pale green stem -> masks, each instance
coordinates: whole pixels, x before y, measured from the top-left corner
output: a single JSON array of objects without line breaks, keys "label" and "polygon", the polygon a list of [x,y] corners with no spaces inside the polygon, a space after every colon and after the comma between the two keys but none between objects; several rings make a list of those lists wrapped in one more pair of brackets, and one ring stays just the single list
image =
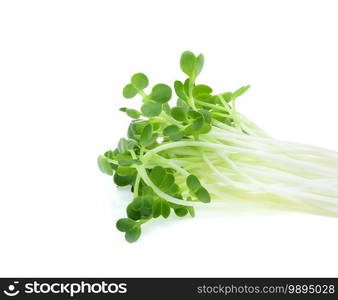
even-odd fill
[{"label": "pale green stem", "polygon": [[264,159],[269,158],[269,159],[284,163],[286,166],[290,166],[308,168],[314,171],[318,172],[318,174],[327,175],[337,176],[337,171],[315,165],[307,162],[299,161],[284,156],[279,154],[273,154],[262,151],[256,150],[245,149],[227,145],[207,142],[193,141],[177,141],[179,142],[174,142],[163,144],[160,146],[147,152],[144,157],[146,159],[153,154],[169,149],[183,147],[190,147],[188,146],[206,148],[217,150],[222,150],[228,153],[240,153],[250,155],[257,158]]},{"label": "pale green stem", "polygon": [[221,106],[205,102],[199,100],[195,100],[196,103],[204,106],[207,107],[219,110],[226,112],[227,112],[229,111],[225,108]]},{"label": "pale green stem", "polygon": [[192,92],[194,84],[194,80],[191,78],[190,77],[189,84],[189,96],[188,96],[190,101],[189,102],[190,106],[195,110],[196,110],[195,102],[193,101],[195,101],[193,97]]},{"label": "pale green stem", "polygon": [[211,205],[207,203],[198,202],[186,201],[173,197],[172,196],[165,193],[161,190],[152,182],[143,166],[136,166],[136,168],[140,176],[145,183],[152,188],[155,193],[160,197],[172,203],[174,203],[180,205],[199,207],[216,207],[223,206],[222,203],[216,204]]},{"label": "pale green stem", "polygon": [[138,195],[138,192],[140,180],[140,176],[138,175],[137,175],[134,186],[134,197],[135,199]]}]

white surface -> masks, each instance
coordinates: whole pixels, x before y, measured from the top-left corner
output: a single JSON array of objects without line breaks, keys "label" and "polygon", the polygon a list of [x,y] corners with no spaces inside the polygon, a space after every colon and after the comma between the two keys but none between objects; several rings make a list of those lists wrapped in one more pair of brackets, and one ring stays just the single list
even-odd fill
[{"label": "white surface", "polygon": [[96,165],[96,156],[112,146],[125,134],[128,118],[118,111],[119,107],[134,100],[122,100],[121,89],[134,72],[146,72],[152,82],[172,83],[174,79],[184,79],[178,65],[179,54],[186,49],[205,54],[206,64],[199,81],[212,85],[216,91],[232,90],[249,83],[253,87],[238,103],[239,109],[276,137],[338,150],[337,128],[338,94],[337,1],[172,1],[0,1],[0,126],[1,130],[0,165],[1,182],[0,195],[0,276],[338,276],[338,220],[319,216],[292,214],[269,214],[265,215],[199,212],[195,219],[173,219],[144,226],[145,231],[139,243],[128,244],[115,228],[115,221],[123,215],[129,193],[116,190],[109,177],[100,173]]}]

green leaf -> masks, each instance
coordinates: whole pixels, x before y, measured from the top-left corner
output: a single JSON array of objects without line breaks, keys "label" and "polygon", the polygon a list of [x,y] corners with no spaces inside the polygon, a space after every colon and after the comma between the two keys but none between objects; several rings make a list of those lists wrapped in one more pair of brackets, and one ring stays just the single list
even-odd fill
[{"label": "green leaf", "polygon": [[188,77],[193,78],[195,77],[195,73],[194,75],[195,69],[196,59],[195,55],[191,52],[190,51],[186,51],[182,53],[180,61],[180,66],[182,70]]},{"label": "green leaf", "polygon": [[142,73],[137,73],[132,76],[131,81],[132,85],[136,88],[142,90],[147,87],[149,83],[148,79],[146,75]]},{"label": "green leaf", "polygon": [[161,214],[161,199],[157,198],[158,199],[154,200],[153,205],[153,218],[156,218],[160,216]]},{"label": "green leaf", "polygon": [[145,120],[133,120],[130,124],[128,130],[128,137],[133,140],[137,140],[139,139],[138,135],[142,135],[141,134],[144,128],[148,123],[149,125],[149,121]]},{"label": "green leaf", "polygon": [[187,97],[184,90],[184,86],[182,82],[180,81],[175,81],[174,84],[174,88],[177,96],[182,99],[186,99]]},{"label": "green leaf", "polygon": [[143,203],[146,208],[152,208],[153,204],[153,197],[149,196],[145,196],[141,197],[143,198]]},{"label": "green leaf", "polygon": [[125,233],[125,239],[130,243],[136,242],[139,238],[141,234],[141,230],[140,226],[134,226],[134,227]]},{"label": "green leaf", "polygon": [[190,83],[190,79],[189,78],[185,80],[184,85],[184,90],[187,96],[188,94],[189,96]]},{"label": "green leaf", "polygon": [[170,207],[167,201],[163,200],[161,202],[162,206],[161,204],[161,214],[164,218],[168,218],[170,214]]},{"label": "green leaf", "polygon": [[159,198],[158,198],[154,201],[153,206],[153,217],[156,218],[160,216],[161,214],[164,218],[168,218],[168,217],[170,214],[170,208],[169,204],[166,200]]},{"label": "green leaf", "polygon": [[163,105],[162,103],[162,107],[163,111],[169,115],[170,115],[170,109],[171,111],[170,106],[168,103],[164,103]]},{"label": "green leaf", "polygon": [[205,122],[210,124],[211,122],[211,116],[208,110],[202,109],[201,108],[198,112],[202,115]]},{"label": "green leaf", "polygon": [[159,130],[161,128],[162,122],[158,120],[159,121],[155,120],[152,120],[153,132],[154,130],[154,132]]},{"label": "green leaf", "polygon": [[134,109],[127,109],[126,112],[126,114],[130,117],[134,119],[138,119],[140,117],[141,113],[138,111]]},{"label": "green leaf", "polygon": [[149,176],[152,181],[155,185],[159,187],[166,174],[166,172],[163,167],[157,166],[151,170],[151,171]]},{"label": "green leaf", "polygon": [[142,189],[142,196],[148,197],[152,197],[153,196],[153,192],[152,188],[146,185],[146,187],[145,185]]},{"label": "green leaf", "polygon": [[140,117],[141,113],[138,111],[134,109],[130,109],[126,108],[122,107],[124,108],[120,108],[120,111],[124,112],[130,117],[134,119],[138,119]]},{"label": "green leaf", "polygon": [[164,84],[156,84],[152,89],[152,91],[150,97],[153,100],[159,103],[163,103],[167,102],[171,99],[172,95],[172,91],[170,87],[168,85]]},{"label": "green leaf", "polygon": [[[187,207],[189,213],[191,217],[195,217],[195,210],[193,206],[186,206],[186,209]],[[187,199],[187,201],[192,201],[192,198],[189,196]]]},{"label": "green leaf", "polygon": [[176,106],[171,109],[170,113],[173,118],[178,121],[184,121],[186,120],[186,116],[185,109],[181,107]]},{"label": "green leaf", "polygon": [[117,174],[121,176],[131,176],[135,174],[136,170],[133,168],[125,166],[120,166],[122,165],[118,166],[117,170],[116,171]]},{"label": "green leaf", "polygon": [[179,130],[178,126],[174,125],[170,125],[168,126],[163,130],[163,134],[166,136],[170,136],[171,135],[176,134],[180,131]]},{"label": "green leaf", "polygon": [[[119,152],[116,156],[115,159],[119,160],[118,161],[124,160],[128,161],[126,160],[131,160],[133,159],[131,155],[128,151],[126,151],[122,153]],[[128,149],[127,146],[127,142],[126,144],[126,148],[124,149]]]},{"label": "green leaf", "polygon": [[182,53],[180,61],[180,65],[183,72],[187,75],[193,80],[198,76],[202,69],[204,64],[204,57],[201,53],[197,58],[192,52],[188,51],[186,51]]},{"label": "green leaf", "polygon": [[175,179],[173,175],[168,173],[164,176],[164,177],[160,184],[159,188],[163,191],[166,192],[175,184]]},{"label": "green leaf", "polygon": [[127,206],[127,210],[126,208],[128,218],[129,218],[136,221],[137,219],[138,221],[141,217],[141,212],[136,210],[133,208],[133,204],[131,203]]},{"label": "green leaf", "polygon": [[201,54],[197,57],[195,67],[195,77],[197,77],[200,73],[204,65],[204,58],[203,54]]},{"label": "green leaf", "polygon": [[209,203],[211,200],[209,193],[204,187],[201,187],[197,190],[196,195],[199,201],[206,203]]},{"label": "green leaf", "polygon": [[205,122],[204,121],[203,125],[198,131],[199,134],[205,134],[209,132],[210,132],[210,131],[212,128],[210,124]]},{"label": "green leaf", "polygon": [[191,216],[191,217],[195,217],[195,211],[194,207],[190,206],[187,206],[188,211]]},{"label": "green leaf", "polygon": [[130,166],[135,164],[138,165],[142,164],[140,160],[138,159],[119,159],[118,162],[120,166]]},{"label": "green leaf", "polygon": [[120,155],[125,153],[129,150],[132,150],[137,144],[136,140],[130,139],[121,138],[118,143],[118,154],[119,152],[118,158],[128,159],[126,157],[131,157],[129,153],[122,156]]},{"label": "green leaf", "polygon": [[181,140],[184,136],[184,133],[182,132],[180,132],[174,135],[169,136],[169,139],[172,141],[177,141]]},{"label": "green leaf", "polygon": [[142,197],[136,197],[132,202],[132,207],[133,209],[138,211],[139,210],[143,207],[144,204],[143,199]]},{"label": "green leaf", "polygon": [[177,192],[178,194],[179,189],[178,185],[175,183],[171,185],[166,191],[166,193],[173,196],[174,197],[178,197]]},{"label": "green leaf", "polygon": [[201,186],[200,182],[197,177],[193,175],[189,175],[186,180],[186,183],[189,189],[194,193],[201,188]]},{"label": "green leaf", "polygon": [[104,155],[106,157],[110,159],[114,159],[115,158],[115,154],[114,151],[109,150],[105,152]]},{"label": "green leaf", "polygon": [[126,98],[133,98],[137,93],[137,91],[132,84],[128,84],[124,87],[123,92],[123,96]]},{"label": "green leaf", "polygon": [[123,153],[127,151],[128,150],[128,146],[127,139],[123,138],[121,138],[118,143],[118,149],[119,153]]},{"label": "green leaf", "polygon": [[180,217],[183,217],[187,215],[188,213],[188,209],[186,207],[182,206],[179,207],[174,209],[175,214]]},{"label": "green leaf", "polygon": [[225,101],[229,103],[232,99],[233,95],[231,92],[224,92],[226,93],[222,93],[221,95]]},{"label": "green leaf", "polygon": [[193,127],[192,129],[192,125],[190,125],[184,129],[184,135],[189,136],[193,134],[194,132]]},{"label": "green leaf", "polygon": [[194,86],[193,90],[193,94],[195,95],[202,94],[211,94],[213,90],[212,89],[212,88],[207,85],[201,84]]},{"label": "green leaf", "polygon": [[146,146],[151,145],[149,144],[153,143],[152,135],[153,133],[152,125],[150,124],[149,124],[144,127],[144,128],[141,135],[140,140],[141,145]]},{"label": "green leaf", "polygon": [[123,219],[119,219],[116,224],[117,229],[122,232],[126,232],[131,229],[137,224],[134,220],[127,218],[121,218]]},{"label": "green leaf", "polygon": [[197,118],[197,120],[196,118],[192,124],[192,128],[195,132],[196,131],[200,130],[203,126],[204,122],[203,118]]},{"label": "green leaf", "polygon": [[106,156],[100,155],[97,160],[99,168],[102,172],[109,175],[113,175],[114,172],[112,164],[111,164]]},{"label": "green leaf", "polygon": [[150,218],[148,217],[152,216],[152,208],[142,207],[140,211],[142,218]]},{"label": "green leaf", "polygon": [[137,134],[135,129],[136,129],[135,123],[133,123],[133,121],[129,124],[127,134],[128,138],[134,139],[136,138],[136,134]]},{"label": "green leaf", "polygon": [[176,103],[177,107],[179,107],[183,109],[184,109],[185,113],[186,112],[190,109],[190,107],[184,100],[179,98]]},{"label": "green leaf", "polygon": [[244,86],[240,88],[234,92],[232,94],[233,97],[236,98],[240,96],[246,92],[250,87],[250,85],[246,85],[248,86]]},{"label": "green leaf", "polygon": [[137,142],[133,139],[127,139],[127,143],[126,146],[128,150],[132,150],[133,149],[137,146]]},{"label": "green leaf", "polygon": [[163,130],[163,134],[166,136],[168,136],[170,140],[175,141],[177,141],[183,138],[184,134],[179,130],[178,126],[174,125],[169,125]]},{"label": "green leaf", "polygon": [[203,119],[203,115],[199,112],[192,110],[191,109],[188,113],[189,118],[190,118],[195,120],[201,118]]},{"label": "green leaf", "polygon": [[132,184],[133,180],[134,180],[135,176],[121,176],[116,173],[115,173],[113,178],[116,185],[121,186],[126,186]]},{"label": "green leaf", "polygon": [[141,108],[141,112],[142,112],[144,116],[149,117],[153,117],[157,116],[161,113],[162,109],[162,107],[161,103],[160,103],[147,102],[143,104]]},{"label": "green leaf", "polygon": [[226,117],[225,119],[224,117],[223,123],[224,123],[228,125],[232,126],[232,125],[234,121],[234,119],[232,118]]},{"label": "green leaf", "polygon": [[192,93],[194,98],[199,99],[197,100],[202,100],[202,101],[210,97],[212,92],[212,90],[209,86],[201,84],[200,85],[196,85],[193,89]]}]

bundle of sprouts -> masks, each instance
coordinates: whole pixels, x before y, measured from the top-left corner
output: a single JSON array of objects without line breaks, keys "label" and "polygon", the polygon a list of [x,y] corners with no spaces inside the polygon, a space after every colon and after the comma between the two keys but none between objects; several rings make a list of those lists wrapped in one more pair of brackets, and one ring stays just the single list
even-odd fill
[{"label": "bundle of sprouts", "polygon": [[126,241],[133,242],[140,237],[142,224],[158,217],[168,218],[171,212],[180,217],[188,215],[195,216],[194,207],[243,208],[264,208],[305,212],[338,217],[338,153],[317,147],[282,141],[272,138],[250,120],[236,110],[236,99],[248,90],[250,86],[244,86],[234,92],[214,93],[211,87],[204,84],[196,84],[196,78],[202,70],[204,59],[202,54],[196,56],[187,50],[182,54],[180,62],[181,69],[189,77],[183,82],[175,81],[176,105],[169,106],[173,90],[167,85],[162,83],[154,85],[149,93],[145,91],[149,84],[148,78],[142,73],[134,74],[123,90],[123,96],[129,99],[139,95],[142,100],[140,111],[124,107],[119,109],[133,119],[129,125],[127,138],[121,138],[116,149],[107,151],[97,159],[101,171],[112,176],[118,186],[131,186],[133,199],[127,207],[127,217],[117,221],[117,229],[125,233]]}]

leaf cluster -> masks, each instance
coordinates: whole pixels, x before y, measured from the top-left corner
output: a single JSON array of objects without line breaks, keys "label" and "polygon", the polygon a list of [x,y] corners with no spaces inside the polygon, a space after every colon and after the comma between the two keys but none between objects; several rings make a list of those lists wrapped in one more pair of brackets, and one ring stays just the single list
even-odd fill
[{"label": "leaf cluster", "polygon": [[[107,175],[112,176],[115,184],[120,187],[129,186],[134,196],[126,209],[127,216],[118,220],[116,224],[117,229],[125,234],[125,239],[129,242],[134,242],[138,240],[142,231],[142,225],[153,219],[161,217],[167,219],[172,213],[179,217],[189,216],[195,216],[195,211],[191,204],[196,201],[206,203],[211,202],[211,196],[207,189],[195,175],[191,174],[187,175],[184,183],[179,185],[177,178],[181,176],[177,170],[163,166],[161,160],[154,159],[151,166],[146,164],[143,158],[148,152],[162,144],[171,143],[187,140],[198,140],[212,130],[213,121],[217,120],[235,127],[231,106],[231,102],[248,90],[249,86],[245,86],[233,92],[214,94],[212,88],[204,84],[196,84],[195,82],[204,65],[204,58],[202,54],[196,55],[189,51],[185,51],[181,56],[180,63],[181,70],[188,76],[185,81],[175,80],[174,85],[174,90],[177,97],[175,105],[170,105],[169,102],[173,96],[171,87],[163,83],[159,83],[149,88],[149,79],[144,73],[137,73],[133,75],[123,89],[122,95],[129,100],[137,95],[141,97],[142,104],[140,110],[124,107],[119,109],[132,119],[127,132],[127,138],[121,138],[115,150],[109,150],[99,156],[97,161],[100,170]],[[185,201],[187,205],[177,205],[167,200],[171,197]],[[146,175],[150,181],[144,180],[140,174],[140,169],[145,170]]]}]

